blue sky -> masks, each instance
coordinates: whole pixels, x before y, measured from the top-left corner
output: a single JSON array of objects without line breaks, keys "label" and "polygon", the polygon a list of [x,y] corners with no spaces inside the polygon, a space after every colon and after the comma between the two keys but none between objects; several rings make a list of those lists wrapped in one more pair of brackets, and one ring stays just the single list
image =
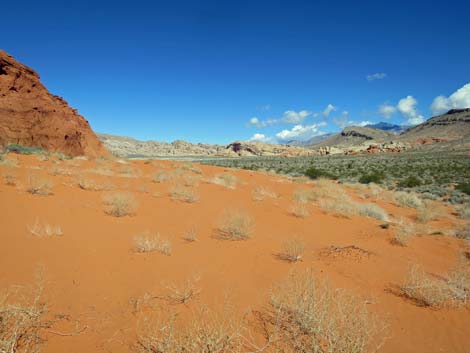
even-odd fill
[{"label": "blue sky", "polygon": [[[426,2],[422,1],[242,1],[134,1],[130,2],[110,1],[10,1],[2,4],[2,35],[0,47],[37,71],[50,91],[63,97],[89,120],[95,131],[166,141],[183,139],[194,142],[223,143],[254,138],[273,141],[307,138],[319,133],[336,131],[346,124],[385,121],[401,124],[418,122],[450,107],[470,106],[470,70],[470,28],[464,14],[470,11],[469,1]],[[325,110],[331,104],[329,115]]]}]

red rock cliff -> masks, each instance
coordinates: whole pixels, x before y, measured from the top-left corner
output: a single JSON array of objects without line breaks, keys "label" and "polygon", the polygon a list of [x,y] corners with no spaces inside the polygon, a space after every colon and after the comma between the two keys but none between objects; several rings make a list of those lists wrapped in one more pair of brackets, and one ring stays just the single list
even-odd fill
[{"label": "red rock cliff", "polygon": [[68,106],[67,102],[60,97],[51,94],[41,82],[38,74],[30,68],[18,62],[11,56],[0,49],[0,147],[10,144],[18,144],[28,146],[40,147],[48,151],[61,152],[67,155],[74,156],[84,155],[94,157],[109,154],[92,130],[87,120],[78,114],[76,110]]}]

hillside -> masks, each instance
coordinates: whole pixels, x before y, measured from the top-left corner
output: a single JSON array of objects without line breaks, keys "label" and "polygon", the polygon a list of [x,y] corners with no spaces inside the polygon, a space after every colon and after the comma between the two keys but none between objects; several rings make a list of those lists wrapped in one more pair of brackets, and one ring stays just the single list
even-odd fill
[{"label": "hillside", "polygon": [[399,140],[412,143],[415,142],[426,142],[427,139],[430,142],[445,142],[458,140],[470,137],[470,108],[464,109],[452,109],[445,114],[433,117],[421,124],[408,129],[399,136]]},{"label": "hillside", "polygon": [[311,148],[326,147],[351,147],[361,145],[366,142],[389,142],[395,138],[394,134],[379,129],[355,126],[350,126],[345,128],[344,128],[342,132],[335,134],[324,140],[320,142],[310,146]]},{"label": "hillside", "polygon": [[40,147],[48,151],[59,152],[72,156],[85,155],[94,157],[108,154],[92,130],[89,124],[75,109],[71,108],[63,98],[51,94],[41,82],[38,74],[30,68],[20,63],[4,51],[0,50],[0,148],[10,144],[17,144],[34,147]]}]

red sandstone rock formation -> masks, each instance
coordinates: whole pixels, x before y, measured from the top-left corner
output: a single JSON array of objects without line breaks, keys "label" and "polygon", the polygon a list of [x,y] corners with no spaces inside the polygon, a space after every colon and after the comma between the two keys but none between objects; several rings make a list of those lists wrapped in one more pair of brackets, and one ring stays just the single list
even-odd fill
[{"label": "red sandstone rock formation", "polygon": [[72,108],[68,106],[67,102],[60,97],[51,94],[40,81],[39,75],[32,69],[18,62],[11,56],[0,49],[0,148],[10,144],[18,144],[28,146],[40,147],[48,151],[61,152],[70,156],[84,155],[93,157],[109,154],[92,130],[88,122]]}]

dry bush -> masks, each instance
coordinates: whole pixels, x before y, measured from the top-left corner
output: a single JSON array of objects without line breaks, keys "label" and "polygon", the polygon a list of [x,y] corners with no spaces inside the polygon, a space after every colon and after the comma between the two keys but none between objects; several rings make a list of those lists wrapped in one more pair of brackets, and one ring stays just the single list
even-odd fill
[{"label": "dry bush", "polygon": [[55,176],[62,175],[73,175],[75,172],[73,170],[65,168],[63,168],[55,166],[49,172],[50,174]]},{"label": "dry bush", "polygon": [[11,186],[15,186],[16,184],[16,174],[11,171],[8,170],[3,173],[3,179],[5,184]]},{"label": "dry bush", "polygon": [[296,204],[292,206],[291,205],[290,212],[291,214],[296,217],[301,218],[305,218],[309,217],[310,214],[307,208],[302,204]]},{"label": "dry bush", "polygon": [[188,242],[193,242],[197,241],[197,228],[193,226],[186,230],[183,235],[183,239]]},{"label": "dry bush", "polygon": [[281,252],[277,255],[279,259],[289,262],[297,262],[302,260],[302,256],[304,252],[305,246],[303,242],[298,239],[290,239],[283,243]]},{"label": "dry bush", "polygon": [[407,246],[409,241],[411,238],[415,233],[415,227],[411,224],[402,220],[398,222],[397,229],[391,241],[392,243],[393,244],[401,246]]},{"label": "dry bush", "polygon": [[465,219],[470,219],[470,204],[468,204],[461,206],[458,210],[458,214],[460,218]]},{"label": "dry bush", "polygon": [[334,213],[340,216],[348,218],[349,217],[355,213],[354,205],[352,201],[342,201],[331,199],[327,199],[323,200],[320,200],[319,205],[325,212],[330,213]]},{"label": "dry bush", "polygon": [[31,290],[31,293],[25,290],[21,291],[17,288],[15,290],[11,289],[0,292],[0,352],[11,353],[31,353],[39,351],[39,344],[41,343],[40,330],[48,326],[42,321],[46,310],[45,306],[40,301],[43,287],[40,282],[36,288]]},{"label": "dry bush", "polygon": [[42,224],[40,223],[38,219],[36,219],[34,224],[28,226],[28,229],[31,234],[38,237],[46,237],[63,236],[63,232],[61,226],[59,225],[51,225],[46,223]]},{"label": "dry bush", "polygon": [[316,200],[316,195],[313,189],[308,189],[302,188],[304,189],[298,189],[294,190],[293,195],[293,200],[298,203],[307,203],[311,201]]},{"label": "dry bush", "polygon": [[470,223],[466,223],[461,225],[455,229],[454,234],[457,238],[463,239],[470,240]]},{"label": "dry bush", "polygon": [[162,239],[159,234],[153,236],[146,234],[135,236],[134,241],[134,251],[141,253],[152,252],[156,251],[168,256],[170,256],[172,251],[171,241],[164,239]]},{"label": "dry bush", "polygon": [[78,179],[77,183],[79,187],[83,190],[92,191],[111,190],[114,186],[110,184],[101,184],[96,182],[95,180],[83,176]]},{"label": "dry bush", "polygon": [[435,220],[443,216],[445,211],[442,207],[437,204],[437,203],[426,200],[421,207],[418,208],[416,218],[418,222],[422,223],[426,223],[430,221]]},{"label": "dry bush", "polygon": [[112,167],[108,166],[104,166],[98,168],[87,170],[88,173],[96,174],[106,176],[113,176],[114,174]]},{"label": "dry bush", "polygon": [[30,175],[28,179],[29,183],[27,190],[30,193],[36,195],[44,195],[42,196],[53,195],[52,190],[53,184],[50,180],[34,175]]},{"label": "dry bush", "polygon": [[453,304],[466,303],[470,298],[470,266],[466,265],[461,265],[448,274],[447,278],[432,276],[424,272],[420,267],[416,266],[411,268],[404,282],[400,288],[404,295],[418,304],[424,306],[440,307],[446,304],[450,305]]},{"label": "dry bush", "polygon": [[198,186],[201,180],[201,177],[198,175],[189,174],[183,176],[183,181],[185,186],[190,187]]},{"label": "dry bush", "polygon": [[173,199],[188,203],[194,203],[198,201],[199,197],[193,190],[179,186],[175,186],[170,190],[170,194]]},{"label": "dry bush", "polygon": [[277,198],[278,196],[276,193],[268,188],[261,186],[254,189],[253,188],[252,194],[253,200],[258,201],[262,201],[266,199],[267,198]]},{"label": "dry bush", "polygon": [[273,289],[270,296],[270,309],[267,313],[268,320],[272,323],[274,332],[280,337],[274,343],[277,352],[325,353],[330,352],[354,353],[373,352],[379,348],[374,342],[383,342],[383,333],[385,326],[372,314],[368,312],[365,302],[356,297],[341,290],[334,290],[324,283],[315,281],[310,270],[302,273],[291,272],[288,278]]},{"label": "dry bush", "polygon": [[201,175],[202,174],[203,174],[202,170],[193,163],[189,162],[187,162],[180,165],[179,165],[177,169],[180,169],[184,171],[189,171],[195,174]]},{"label": "dry bush", "polygon": [[184,280],[184,281],[178,284],[170,284],[164,286],[168,293],[161,297],[167,301],[171,304],[182,304],[186,305],[192,300],[198,297],[201,291],[198,287],[198,284],[200,280],[200,276],[194,276]]},{"label": "dry bush", "polygon": [[414,208],[418,208],[422,207],[423,203],[421,199],[416,193],[400,191],[396,191],[393,195],[395,202],[398,206]]},{"label": "dry bush", "polygon": [[388,221],[388,216],[386,212],[382,208],[375,204],[365,203],[366,204],[357,203],[358,213],[359,215],[372,218],[383,221]]},{"label": "dry bush", "polygon": [[216,175],[215,175],[213,179],[212,178],[212,183],[226,187],[231,189],[235,189],[237,185],[238,181],[238,178],[234,175],[230,173],[221,173]]},{"label": "dry bush", "polygon": [[141,170],[138,169],[128,165],[123,165],[119,170],[120,176],[130,178],[135,178],[141,175],[143,175],[142,174]]},{"label": "dry bush", "polygon": [[217,235],[220,239],[231,240],[243,240],[247,239],[251,237],[252,229],[254,225],[254,220],[245,211],[230,209],[224,210],[224,212],[217,228]]},{"label": "dry bush", "polygon": [[241,352],[244,345],[244,340],[241,334],[243,330],[242,322],[236,319],[234,314],[230,311],[225,310],[220,315],[206,308],[203,308],[198,310],[188,318],[184,319],[180,319],[176,313],[169,313],[162,310],[155,312],[153,316],[144,319],[140,321],[138,331],[138,345],[141,353],[222,353]]},{"label": "dry bush", "polygon": [[169,181],[172,179],[172,175],[170,173],[163,171],[159,171],[155,173],[152,180],[156,183],[161,183]]},{"label": "dry bush", "polygon": [[117,217],[121,217],[134,214],[137,208],[137,202],[135,198],[132,194],[128,193],[114,193],[104,197],[103,201],[106,207],[105,212],[110,215]]}]

